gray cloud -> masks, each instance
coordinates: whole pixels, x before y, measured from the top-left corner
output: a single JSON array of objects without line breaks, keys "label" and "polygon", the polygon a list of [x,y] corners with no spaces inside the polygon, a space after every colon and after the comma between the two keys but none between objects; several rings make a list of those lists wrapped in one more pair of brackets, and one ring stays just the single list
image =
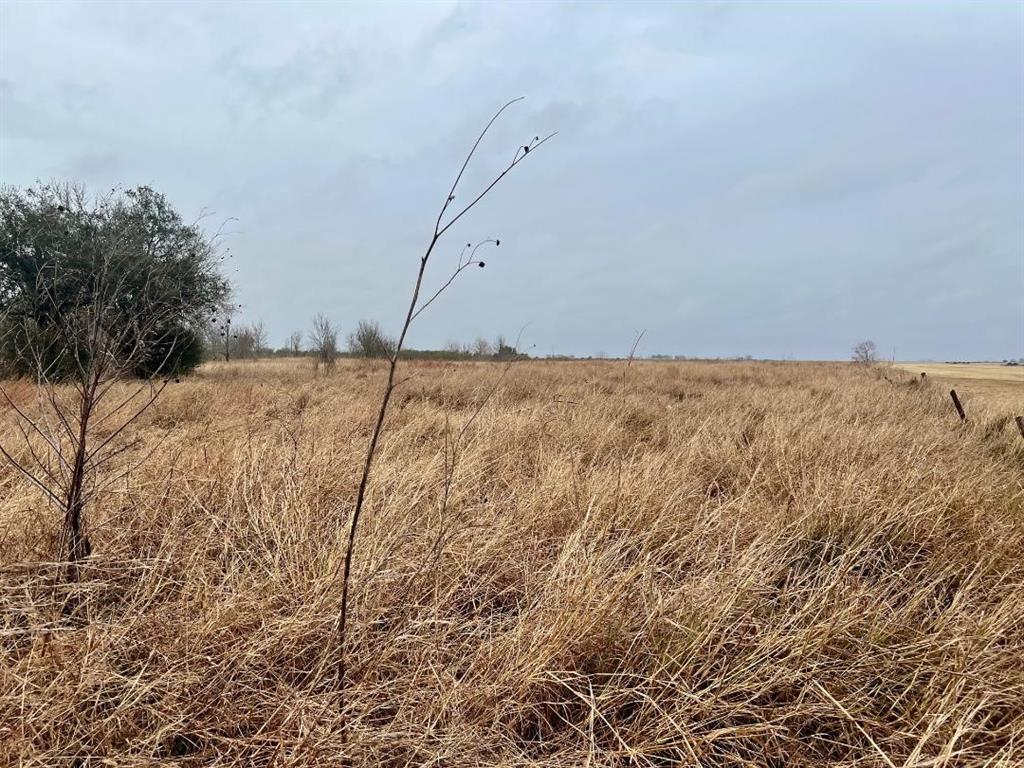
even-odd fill
[{"label": "gray cloud", "polygon": [[330,116],[340,100],[350,89],[352,78],[347,71],[346,52],[321,43],[313,47],[289,52],[285,60],[273,63],[251,62],[247,60],[247,52],[242,48],[234,48],[218,62],[230,93],[229,110],[233,117],[249,125],[265,120],[272,120],[280,112],[295,111],[301,118],[323,120]]},{"label": "gray cloud", "polygon": [[558,139],[515,172],[437,251],[432,286],[455,261],[460,243],[498,234],[502,248],[424,316],[411,341],[422,346],[528,328],[524,338],[542,352],[626,352],[637,329],[647,327],[646,352],[843,358],[854,341],[867,335],[904,357],[989,358],[1024,355],[1024,98],[1024,41],[1019,8],[1011,4],[724,3],[676,4],[199,4],[7,4],[0,6],[0,168],[4,181],[26,185],[38,177],[65,174],[95,186],[147,183],[167,192],[187,216],[206,208],[240,220],[231,240],[240,299],[251,317],[264,319],[278,342],[322,310],[347,328],[366,315],[394,325],[436,210],[464,151],[492,110],[509,96],[529,96],[496,128],[468,173],[460,199],[479,187],[515,146],[538,133],[558,129]]},{"label": "gray cloud", "polygon": [[68,157],[50,171],[49,175],[74,179],[87,177],[112,176],[122,170],[120,160],[114,152],[98,152]]}]

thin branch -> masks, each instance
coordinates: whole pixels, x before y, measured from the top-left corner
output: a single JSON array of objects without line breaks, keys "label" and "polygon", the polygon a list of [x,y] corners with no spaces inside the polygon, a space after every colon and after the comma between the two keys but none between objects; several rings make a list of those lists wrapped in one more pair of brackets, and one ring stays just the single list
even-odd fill
[{"label": "thin branch", "polygon": [[63,500],[51,490],[7,451],[1,443],[0,445],[0,452],[14,468],[53,501],[58,504],[62,504]]},{"label": "thin branch", "polygon": [[107,445],[139,418],[155,403],[159,396],[168,385],[171,380],[165,379],[157,389],[153,392],[148,400],[125,421],[95,448],[86,454],[86,460],[91,461]]},{"label": "thin branch", "polygon": [[[525,153],[514,160],[496,177],[495,177],[473,201],[466,206],[443,227],[436,235],[441,236],[463,216],[485,197],[510,171],[524,160],[529,154]],[[558,132],[553,132],[535,143],[534,148],[539,147],[558,134]]]},{"label": "thin branch", "polygon": [[497,244],[499,241],[495,239],[489,239],[479,243],[473,248],[469,260],[463,263],[460,255],[459,263],[456,269],[444,284],[425,302],[416,310],[411,319],[414,320],[418,316],[432,303],[439,297],[444,290],[450,286],[460,273],[470,266],[476,265],[483,266],[484,262],[475,259],[476,252],[484,245],[490,243]]},{"label": "thin branch", "polygon": [[[20,418],[19,427],[21,423],[28,424],[36,434],[44,440],[54,453],[60,456],[60,450],[49,435],[46,434],[37,424],[34,419],[30,418],[12,399],[4,387],[0,384],[0,393],[8,404]],[[26,443],[30,442],[24,431],[22,432]]]},{"label": "thin branch", "polygon": [[513,104],[526,99],[522,96],[510,100],[499,109],[483,129],[467,155],[450,189],[445,201],[440,210],[435,226],[434,232],[435,238],[441,234],[438,230],[441,219],[449,206],[454,199],[454,194],[463,175],[478,147],[491,127],[504,111]]}]

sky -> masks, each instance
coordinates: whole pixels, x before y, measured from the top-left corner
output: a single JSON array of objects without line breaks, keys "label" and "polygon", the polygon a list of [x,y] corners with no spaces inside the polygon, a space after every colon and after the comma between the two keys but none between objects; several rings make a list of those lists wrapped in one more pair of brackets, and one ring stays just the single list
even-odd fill
[{"label": "sky", "polygon": [[873,339],[887,359],[976,360],[1024,357],[1024,3],[987,2],[426,3],[53,3],[0,1],[0,182],[26,186],[37,180],[70,179],[96,190],[145,184],[165,193],[185,218],[223,229],[233,283],[246,320],[262,320],[276,345],[323,312],[346,333],[363,317],[398,331],[423,252],[457,169],[481,129],[502,103],[523,96],[489,132],[455,195],[466,203],[535,135],[559,134],[520,164],[437,243],[424,282],[430,294],[450,276],[464,243],[500,237],[482,269],[466,270],[414,324],[408,343],[416,349],[504,334],[535,354],[626,355],[641,330],[640,354],[842,360],[860,339]]}]

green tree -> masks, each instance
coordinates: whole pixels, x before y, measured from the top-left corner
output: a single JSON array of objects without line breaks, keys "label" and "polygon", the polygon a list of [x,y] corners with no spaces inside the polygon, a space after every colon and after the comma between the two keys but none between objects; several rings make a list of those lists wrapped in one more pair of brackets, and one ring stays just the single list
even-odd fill
[{"label": "green tree", "polygon": [[230,288],[218,269],[220,259],[215,238],[208,237],[198,225],[185,223],[164,196],[145,186],[90,199],[82,188],[57,182],[23,190],[15,187],[0,188],[0,364],[11,373],[33,375],[44,369],[50,379],[69,376],[89,347],[68,336],[66,319],[95,304],[103,292],[102,330],[109,335],[116,329],[121,349],[108,351],[132,363],[125,372],[142,377],[188,372],[198,363],[202,329],[227,300]]}]

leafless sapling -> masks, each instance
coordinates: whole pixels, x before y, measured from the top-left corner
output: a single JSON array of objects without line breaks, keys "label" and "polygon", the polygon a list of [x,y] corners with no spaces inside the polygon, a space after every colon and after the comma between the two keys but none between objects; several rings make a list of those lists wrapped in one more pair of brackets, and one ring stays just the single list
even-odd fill
[{"label": "leafless sapling", "polygon": [[[348,521],[348,530],[341,575],[342,587],[337,629],[338,638],[337,679],[339,713],[342,717],[342,738],[347,739],[346,697],[348,636],[347,625],[351,584],[351,570],[359,525],[379,439],[384,426],[390,401],[397,384],[396,371],[402,348],[413,320],[445,290],[457,276],[470,266],[485,267],[485,262],[472,256],[466,262],[461,258],[455,271],[446,283],[427,300],[420,304],[420,295],[428,263],[435,248],[445,234],[472,209],[510,172],[539,147],[551,139],[555,133],[543,137],[535,136],[528,144],[518,146],[510,162],[464,205],[455,206],[456,194],[466,169],[488,131],[509,106],[521,100],[517,98],[503,105],[488,122],[470,149],[441,206],[424,252],[420,258],[410,301],[395,345],[387,359],[387,377],[363,464],[354,506]],[[471,244],[466,245],[471,254],[476,253]],[[498,246],[501,242],[495,238],[491,244]]]},{"label": "leafless sapling", "polygon": [[[81,190],[64,186],[50,191],[54,199],[46,199],[70,220],[63,233],[74,232],[74,241],[61,246],[75,248],[75,259],[61,262],[46,250],[47,233],[26,232],[25,239],[39,238],[28,247],[38,267],[33,284],[22,289],[28,300],[8,303],[2,325],[7,342],[12,342],[25,370],[30,370],[35,394],[34,403],[0,384],[0,394],[19,439],[0,444],[0,455],[45,496],[61,516],[58,557],[65,563],[64,579],[78,582],[81,562],[92,550],[85,513],[91,498],[129,471],[131,462],[108,472],[115,461],[139,445],[139,440],[125,440],[126,432],[156,401],[177,373],[175,358],[187,333],[198,346],[198,336],[182,324],[181,292],[167,288],[174,284],[173,259],[140,259],[139,242],[147,242],[136,218],[109,213],[121,203],[113,194],[90,204]],[[193,247],[211,248],[195,265],[214,281],[216,269],[210,243],[197,241]],[[15,311],[27,304],[32,311]]]}]

